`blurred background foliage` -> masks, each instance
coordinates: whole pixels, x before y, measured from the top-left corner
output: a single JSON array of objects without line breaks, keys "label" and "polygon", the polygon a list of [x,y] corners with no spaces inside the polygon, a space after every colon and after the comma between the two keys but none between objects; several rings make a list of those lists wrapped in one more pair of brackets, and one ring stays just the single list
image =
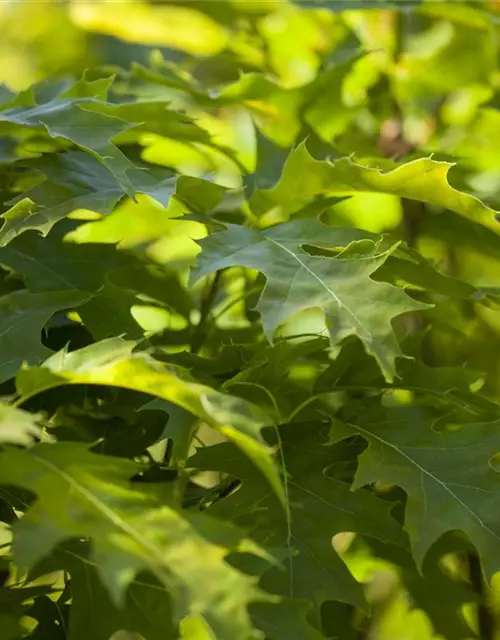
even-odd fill
[{"label": "blurred background foliage", "polygon": [[[193,119],[197,127],[183,127],[177,122],[159,121],[155,131],[133,131],[143,160],[194,178],[210,174],[217,186],[242,187],[248,195],[256,187],[268,187],[276,180],[290,148],[306,138],[309,150],[316,158],[352,156],[360,163],[387,169],[420,156],[459,162],[449,173],[450,183],[483,199],[492,207],[500,210],[500,2],[307,0],[192,0],[188,2],[94,1],[18,1],[0,2],[0,81],[13,91],[27,90],[33,83],[47,80],[47,93],[56,76],[63,81],[103,65],[116,74],[115,94],[139,96],[145,104],[161,99]],[[442,270],[482,287],[498,288],[500,263],[494,232],[454,214],[403,201],[394,195],[368,193],[322,205],[327,222],[397,235],[435,260]],[[159,265],[183,268],[192,263],[199,248],[193,240],[206,234],[202,218],[175,222],[185,210],[180,197],[172,199],[167,210],[145,195],[136,202],[126,201],[104,219],[86,210],[72,215],[83,222],[66,238],[74,242],[119,243],[122,248],[137,247]],[[488,373],[484,392],[500,400],[500,321],[495,311],[459,300],[441,311],[424,343],[429,362],[462,366]],[[436,640],[427,617],[410,598],[392,562],[373,558],[370,549],[358,547],[355,540],[340,537],[336,542],[353,572],[364,581],[374,612],[368,640]],[[139,305],[133,309],[134,320],[148,333],[185,328],[192,308],[187,292],[181,310],[170,311]],[[241,279],[233,278],[214,308],[222,327],[237,323],[239,307],[247,303]],[[289,218],[294,212],[283,207],[266,214],[261,226]],[[500,580],[489,595],[492,610],[500,622]],[[472,629],[476,620],[468,603],[463,612]],[[124,288],[124,282],[109,282],[110,296]],[[459,573],[465,571],[456,558],[450,570]],[[211,195],[201,191],[199,205],[202,217],[203,201]],[[6,160],[12,150],[5,148],[0,153]]]}]

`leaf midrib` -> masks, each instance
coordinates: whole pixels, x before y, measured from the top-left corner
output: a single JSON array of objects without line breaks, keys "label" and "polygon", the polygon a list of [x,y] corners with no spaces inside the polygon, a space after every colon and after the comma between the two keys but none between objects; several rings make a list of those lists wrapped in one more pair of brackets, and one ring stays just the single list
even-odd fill
[{"label": "leaf midrib", "polygon": [[267,240],[287,253],[310,275],[327,291],[341,308],[345,309],[354,320],[360,328],[364,330],[368,336],[372,336],[371,332],[366,327],[356,315],[337,295],[320,277],[301,260],[299,256],[285,246],[269,237],[267,237]]},{"label": "leaf midrib", "polygon": [[114,524],[119,529],[128,535],[145,550],[154,555],[155,559],[158,564],[149,563],[154,573],[161,576],[163,580],[167,577],[162,568],[161,572],[158,567],[163,566],[163,557],[160,549],[142,536],[137,530],[116,513],[89,490],[69,474],[58,466],[39,456],[35,455],[33,457],[43,466],[64,480],[98,510],[103,516]]},{"label": "leaf midrib", "polygon": [[[149,568],[156,577],[164,584],[170,580],[170,576],[164,567],[164,560],[162,552],[158,547],[145,538],[132,526],[103,502],[83,485],[61,468],[47,460],[36,455],[32,456],[43,466],[64,480],[87,500],[103,515],[115,525],[116,527],[129,536],[146,551],[150,553],[150,557],[146,556],[146,560]],[[199,612],[211,630],[213,625],[209,622],[210,612]],[[175,575],[177,579],[181,578],[176,571]]]},{"label": "leaf midrib", "polygon": [[[477,521],[480,526],[497,540],[500,541],[500,536],[490,529],[475,512],[452,491],[448,485],[419,464],[402,450],[396,446],[377,435],[357,425],[351,424],[352,428],[366,435],[367,439],[372,438],[387,446],[395,451],[406,459],[418,469],[422,475],[426,475],[439,485],[459,504],[468,512],[473,519]],[[427,499],[427,495],[424,489],[423,490],[425,500]]]}]

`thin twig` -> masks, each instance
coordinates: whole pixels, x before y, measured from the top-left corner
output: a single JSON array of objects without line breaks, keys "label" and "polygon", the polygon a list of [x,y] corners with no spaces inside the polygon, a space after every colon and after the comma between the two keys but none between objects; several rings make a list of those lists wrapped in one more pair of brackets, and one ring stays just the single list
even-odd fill
[{"label": "thin twig", "polygon": [[475,553],[468,554],[469,576],[470,580],[475,592],[480,597],[477,606],[477,617],[479,636],[482,640],[494,640],[495,636],[495,621],[489,608],[486,601],[486,591],[479,559]]},{"label": "thin twig", "polygon": [[221,280],[223,270],[216,271],[216,273],[208,289],[202,299],[200,307],[200,319],[193,333],[191,344],[191,352],[195,354],[199,352],[205,340],[211,314],[211,310],[215,300]]}]

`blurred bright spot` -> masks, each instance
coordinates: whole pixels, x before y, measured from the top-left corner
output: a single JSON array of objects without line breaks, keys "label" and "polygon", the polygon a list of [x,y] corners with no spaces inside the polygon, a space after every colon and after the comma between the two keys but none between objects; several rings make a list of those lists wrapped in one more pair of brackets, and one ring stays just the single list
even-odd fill
[{"label": "blurred bright spot", "polygon": [[372,556],[369,551],[362,548],[357,548],[354,550],[349,549],[341,554],[342,559],[346,564],[356,580],[363,583],[366,583],[373,579],[376,573],[383,571],[386,572],[394,572],[393,566],[387,561]]},{"label": "blurred bright spot", "polygon": [[285,87],[294,87],[305,84],[314,78],[321,62],[321,55],[329,51],[337,41],[343,37],[344,31],[339,21],[333,13],[303,10],[292,5],[277,6],[278,11],[269,14],[260,21],[259,30],[267,45],[269,54],[269,61],[271,66]]},{"label": "blurred bright spot", "polygon": [[167,231],[169,220],[169,216],[165,208],[148,196],[138,194],[136,203],[129,200],[120,205],[110,214],[97,220],[83,224],[66,236],[66,240],[77,243],[118,243],[123,247],[134,246],[157,238]]},{"label": "blurred bright spot", "polygon": [[382,405],[386,407],[395,407],[409,405],[413,404],[414,398],[414,393],[411,391],[403,389],[394,389],[392,390],[388,390],[383,394],[382,399]]},{"label": "blurred bright spot", "polygon": [[82,320],[79,314],[75,311],[71,311],[67,313],[67,315],[68,319],[74,322],[81,324],[83,324]]},{"label": "blurred bright spot", "polygon": [[361,193],[343,201],[333,207],[334,214],[341,216],[345,221],[359,227],[375,233],[395,228],[401,223],[402,217],[402,209],[400,199],[395,196],[383,194],[367,193]]},{"label": "blurred bright spot", "polygon": [[308,339],[312,335],[321,335],[328,336],[328,330],[326,326],[325,317],[323,311],[318,308],[312,308],[300,312],[293,315],[278,328],[275,336],[283,338],[294,336],[303,336]]},{"label": "blurred bright spot", "polygon": [[123,0],[118,3],[111,0],[102,0],[98,2],[86,2],[82,0],[76,0],[70,4],[70,14],[75,24],[82,28],[114,36],[126,41],[158,46],[165,46],[184,51],[196,56],[207,56],[214,55],[223,50],[227,42],[227,37],[222,27],[209,17],[189,7],[154,5],[132,0]]},{"label": "blurred bright spot", "polygon": [[97,220],[84,223],[65,236],[65,241],[79,243],[90,243],[117,244],[119,248],[124,249],[151,243],[145,252],[159,263],[191,263],[199,252],[199,246],[193,241],[206,236],[206,227],[198,222],[172,217],[180,214],[174,198],[170,202],[174,204],[168,210],[148,196],[139,194],[135,203],[129,199],[117,207],[112,213]]},{"label": "blurred bright spot", "polygon": [[225,108],[213,113],[203,112],[193,112],[196,123],[210,134],[214,143],[222,148],[231,149],[235,157],[247,171],[251,172],[255,170],[257,159],[257,144],[254,124],[251,116],[245,108]]},{"label": "blurred bright spot", "polygon": [[54,74],[66,73],[81,70],[95,62],[89,54],[87,34],[75,28],[69,19],[63,2],[45,0],[41,2],[0,2],[0,28],[2,35],[0,43],[0,83],[4,83],[14,90],[23,90],[35,82]]},{"label": "blurred bright spot", "polygon": [[356,534],[352,532],[343,532],[335,535],[332,539],[332,544],[336,552],[340,554],[346,552],[349,548],[356,537]]},{"label": "blurred bright spot", "polygon": [[296,364],[290,368],[289,375],[289,380],[297,382],[306,382],[314,380],[315,376],[317,375],[318,367],[314,365],[310,364]]},{"label": "blurred bright spot", "polygon": [[441,110],[441,117],[444,123],[454,126],[462,126],[468,124],[474,116],[479,105],[487,101],[491,98],[493,91],[491,87],[480,85],[473,85],[475,86],[466,87],[451,94],[445,101]]},{"label": "blurred bright spot", "polygon": [[213,640],[213,636],[206,626],[204,621],[201,616],[188,616],[181,621],[180,626],[181,635],[180,640]]},{"label": "blurred bright spot", "polygon": [[147,133],[141,140],[145,147],[141,155],[144,160],[151,163],[168,167],[184,175],[199,177],[210,174],[215,183],[231,188],[237,188],[241,186],[241,173],[236,163],[223,153],[217,150],[198,143],[187,143]]},{"label": "blurred bright spot", "polygon": [[158,307],[147,305],[135,305],[131,307],[131,315],[143,330],[149,333],[157,333],[166,329],[177,330],[182,330],[188,326],[187,321],[181,316]]},{"label": "blurred bright spot", "polygon": [[426,615],[420,610],[411,609],[407,598],[404,594],[400,594],[386,608],[376,628],[376,637],[380,640],[423,640],[438,640],[439,637],[434,635],[432,631],[432,627]]},{"label": "blurred bright spot", "polygon": [[269,13],[272,11],[283,8],[287,0],[253,0],[250,2],[243,2],[240,0],[227,0],[228,4],[232,4],[237,5],[237,8],[240,13],[253,14],[259,15],[263,13]]},{"label": "blurred bright spot", "polygon": [[141,143],[146,145],[141,157],[148,162],[164,165],[186,175],[193,176],[200,176],[214,168],[211,164],[209,157],[205,154],[193,144],[187,143],[177,140],[167,138],[153,134],[147,134],[141,138]]},{"label": "blurred bright spot", "polygon": [[104,217],[103,214],[89,210],[85,209],[77,209],[70,213],[67,217],[71,219],[86,221],[90,221],[99,220]]}]

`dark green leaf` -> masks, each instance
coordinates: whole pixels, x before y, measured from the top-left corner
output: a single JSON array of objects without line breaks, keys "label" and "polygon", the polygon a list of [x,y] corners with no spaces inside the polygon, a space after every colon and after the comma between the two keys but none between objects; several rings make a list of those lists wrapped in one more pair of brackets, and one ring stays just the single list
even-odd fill
[{"label": "dark green leaf", "polygon": [[349,572],[333,548],[332,537],[338,533],[348,531],[357,532],[404,545],[404,535],[390,515],[388,506],[365,490],[354,494],[341,478],[342,469],[352,454],[346,447],[328,447],[322,424],[298,423],[282,428],[281,451],[287,474],[287,493],[291,508],[290,528],[277,508],[276,501],[248,464],[231,444],[221,444],[199,450],[187,463],[198,469],[223,471],[242,480],[242,488],[214,505],[213,512],[225,519],[230,518],[251,531],[255,539],[265,541],[267,545],[286,548],[288,558],[284,561],[285,569],[273,569],[264,575],[261,583],[265,588],[286,596],[312,600],[318,608],[326,600],[338,600],[365,607],[362,589]]},{"label": "dark green leaf", "polygon": [[[275,329],[294,313],[317,306],[324,311],[333,345],[352,334],[359,336],[368,352],[376,357],[385,375],[390,379],[395,373],[394,359],[402,355],[391,325],[392,318],[403,313],[423,309],[424,305],[408,297],[402,290],[384,283],[374,281],[370,276],[385,262],[393,250],[371,240],[355,241],[362,235],[355,230],[330,228],[312,221],[298,221],[257,232],[240,226],[229,225],[227,231],[213,235],[200,242],[202,248],[195,277],[230,266],[239,265],[259,270],[267,276],[267,284],[257,307],[266,333],[271,338]],[[332,248],[346,248],[337,257],[330,258],[311,255],[304,249],[307,245]]]},{"label": "dark green leaf", "polygon": [[57,291],[42,293],[32,293],[26,290],[19,290],[4,296],[0,298],[0,348],[2,352],[2,361],[0,365],[0,382],[13,377],[24,362],[33,365],[37,364],[50,355],[51,351],[41,343],[40,339],[43,328],[55,312],[72,308],[81,305],[89,299],[90,295],[81,292]]},{"label": "dark green leaf", "polygon": [[427,551],[438,538],[448,531],[459,530],[467,534],[479,551],[486,574],[490,577],[496,570],[495,556],[500,540],[500,529],[494,506],[500,477],[492,464],[492,459],[500,449],[500,421],[480,424],[468,424],[459,428],[437,432],[432,429],[433,413],[418,405],[398,408],[385,408],[376,399],[362,402],[357,411],[352,409],[345,422],[335,421],[331,434],[332,442],[358,434],[370,444],[359,458],[359,466],[353,487],[358,488],[378,481],[400,485],[408,494],[405,522],[405,528],[411,538],[413,554],[420,566]]}]

